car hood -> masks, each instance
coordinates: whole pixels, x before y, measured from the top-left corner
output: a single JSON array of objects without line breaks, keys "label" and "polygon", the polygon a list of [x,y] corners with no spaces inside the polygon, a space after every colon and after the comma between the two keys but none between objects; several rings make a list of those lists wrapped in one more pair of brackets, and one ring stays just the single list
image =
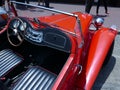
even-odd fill
[{"label": "car hood", "polygon": [[[77,21],[75,20],[78,20],[74,17],[62,14],[53,14],[53,15],[41,17],[39,17],[39,20],[43,22],[47,23],[54,26],[58,28],[63,28],[61,29],[71,32],[73,32],[74,34],[75,30],[75,26]],[[85,31],[89,26],[91,22],[92,18],[92,16],[87,14],[85,14],[78,12],[74,12],[74,14],[77,14],[80,20],[81,26],[82,31],[85,32]]]}]

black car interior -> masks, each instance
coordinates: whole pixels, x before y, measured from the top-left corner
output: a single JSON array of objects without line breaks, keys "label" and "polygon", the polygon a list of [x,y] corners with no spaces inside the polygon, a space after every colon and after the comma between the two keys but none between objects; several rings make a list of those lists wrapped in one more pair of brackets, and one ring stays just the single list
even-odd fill
[{"label": "black car interior", "polygon": [[[56,28],[51,27],[46,25],[46,27],[45,28],[41,28],[35,29],[30,22],[24,18],[17,17],[10,21],[9,26],[7,31],[0,35],[0,81],[4,84],[11,90],[32,89],[49,90],[52,86],[54,83],[57,76],[60,72],[65,63],[69,56],[71,48],[71,43],[69,38],[67,35],[67,34]],[[2,88],[0,85],[0,89]]]}]

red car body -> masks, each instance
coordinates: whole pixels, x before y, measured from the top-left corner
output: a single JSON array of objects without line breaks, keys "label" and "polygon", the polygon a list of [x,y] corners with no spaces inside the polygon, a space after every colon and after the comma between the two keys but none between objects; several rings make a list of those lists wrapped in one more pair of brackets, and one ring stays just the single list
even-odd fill
[{"label": "red car body", "polygon": [[[103,63],[111,45],[112,45],[112,41],[113,42],[117,32],[109,28],[103,27],[100,29],[96,31],[92,31],[87,28],[90,26],[92,20],[92,16],[90,16],[90,15],[77,12],[76,14],[78,15],[81,21],[82,31],[84,36],[85,42],[82,48],[77,48],[79,47],[74,40],[73,36],[70,35],[71,41],[72,41],[72,45],[71,54],[66,63],[66,64],[62,70],[62,71],[59,75],[59,77],[55,84],[55,85],[53,88],[53,90],[56,90],[61,88],[61,90],[65,89],[63,90],[71,90],[71,88],[73,88],[74,90],[75,87],[71,87],[75,84],[75,85],[77,88],[75,89],[84,89],[84,86],[86,90],[90,90],[92,87],[98,75]],[[70,18],[53,23],[53,24],[58,26],[66,31],[72,33],[70,32],[74,33],[75,21],[71,16]],[[45,22],[48,23],[55,21],[57,21],[55,20],[61,18],[63,19],[67,17],[63,15],[52,15],[54,16],[50,16],[43,20],[41,18],[40,20]],[[82,70],[80,75],[78,75],[79,72],[81,68],[80,69],[79,65],[82,65]],[[63,78],[64,76],[69,77],[64,79]],[[73,70],[70,68],[66,68],[69,67],[73,67]],[[67,76],[65,75],[68,74]],[[70,69],[70,71],[68,70]],[[73,66],[70,66],[71,65]],[[64,83],[61,83],[62,82]]]},{"label": "red car body", "polygon": [[[108,54],[117,33],[117,30],[110,28],[102,26],[101,25],[98,29],[95,27],[98,30],[93,30],[89,27],[93,24],[93,16],[91,16],[91,15],[79,12],[73,12],[71,16],[70,15],[66,15],[66,13],[50,15],[48,16],[41,16],[37,18],[39,21],[43,23],[44,24],[39,24],[27,17],[27,19],[29,22],[33,27],[38,29],[40,27],[45,28],[44,23],[47,27],[47,25],[53,28],[56,28],[60,30],[68,36],[70,40],[71,44],[71,48],[69,52],[69,56],[66,61],[59,73],[52,88],[52,90],[91,90],[98,75]],[[8,22],[8,23],[4,29],[0,31],[0,35],[1,34],[7,30],[10,24],[11,20],[12,20],[17,17],[18,17],[14,7],[12,5],[12,9],[15,15],[15,16],[11,18]],[[36,7],[40,7],[42,6],[38,6]],[[55,10],[51,9],[49,10],[53,10],[53,11]],[[77,20],[79,21],[81,22],[77,22]],[[76,17],[77,15],[77,19]],[[81,32],[80,30],[81,28]]]}]

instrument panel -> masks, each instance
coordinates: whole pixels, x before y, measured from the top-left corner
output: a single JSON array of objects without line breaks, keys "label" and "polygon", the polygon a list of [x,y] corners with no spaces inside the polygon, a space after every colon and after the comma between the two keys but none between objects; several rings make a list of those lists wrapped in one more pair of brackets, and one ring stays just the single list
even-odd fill
[{"label": "instrument panel", "polygon": [[34,42],[39,43],[41,43],[43,40],[43,32],[41,31],[36,31],[31,28],[28,28],[25,32],[25,37],[29,39]]},{"label": "instrument panel", "polygon": [[57,28],[53,28],[53,27],[47,25],[43,27],[45,28],[37,28],[39,29],[34,28],[30,21],[28,19],[22,18],[16,18],[18,19],[14,19],[11,24],[11,27],[17,29],[18,31],[18,32],[22,33],[22,34],[24,37],[24,39],[33,44],[41,46],[45,46],[49,47],[63,51],[68,52],[70,52],[71,48],[71,42],[67,34],[61,30]]}]

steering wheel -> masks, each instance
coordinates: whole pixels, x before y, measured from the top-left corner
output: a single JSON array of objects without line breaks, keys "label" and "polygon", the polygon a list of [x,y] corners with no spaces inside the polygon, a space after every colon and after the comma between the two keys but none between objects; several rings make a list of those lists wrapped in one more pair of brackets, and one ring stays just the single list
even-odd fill
[{"label": "steering wheel", "polygon": [[23,31],[25,30],[25,26],[23,21],[19,18],[18,17],[13,19],[9,22],[9,24],[7,32],[7,37],[10,44],[16,47],[21,45],[24,39],[23,34],[22,36],[22,31],[19,30],[19,29],[21,25],[24,30]]}]

